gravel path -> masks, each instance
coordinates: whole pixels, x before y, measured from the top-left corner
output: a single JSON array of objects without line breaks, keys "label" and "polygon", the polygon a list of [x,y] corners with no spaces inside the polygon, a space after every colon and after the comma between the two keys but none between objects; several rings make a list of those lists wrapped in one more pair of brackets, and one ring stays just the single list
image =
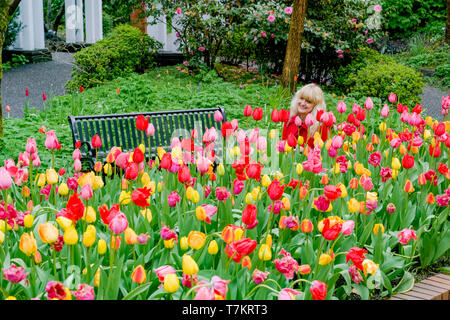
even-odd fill
[{"label": "gravel path", "polygon": [[[3,72],[2,89],[2,105],[4,117],[8,117],[5,108],[8,104],[11,108],[10,117],[22,117],[25,104],[26,101],[30,101],[30,108],[34,107],[39,110],[43,104],[43,92],[49,98],[53,95],[63,95],[66,93],[64,87],[65,83],[71,78],[72,67],[74,59],[72,53],[55,52],[51,54],[54,61],[23,65],[7,71]],[[433,87],[425,87],[422,95],[422,103],[425,115],[430,115],[437,120],[442,121],[441,107],[442,101],[442,97],[450,94],[450,91],[442,91]],[[25,96],[25,89],[29,89],[29,97]]]},{"label": "gravel path", "polygon": [[[3,114],[5,118],[8,116],[5,109],[8,104],[11,108],[10,117],[18,118],[23,116],[23,112],[26,101],[30,102],[29,107],[39,109],[43,106],[43,94],[44,92],[48,100],[51,96],[61,95],[65,95],[65,83],[71,78],[72,66],[74,60],[72,53],[54,52],[52,55],[52,61],[24,65],[16,67],[10,70],[4,71],[1,85]],[[24,95],[27,88],[29,92],[29,97]]]}]

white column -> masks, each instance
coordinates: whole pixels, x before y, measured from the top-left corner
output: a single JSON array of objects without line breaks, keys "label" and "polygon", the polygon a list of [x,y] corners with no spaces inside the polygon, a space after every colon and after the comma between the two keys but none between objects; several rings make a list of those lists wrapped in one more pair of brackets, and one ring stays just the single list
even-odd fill
[{"label": "white column", "polygon": [[43,13],[44,15],[43,6],[43,1],[41,0],[34,0],[33,3],[33,11],[34,45],[34,49],[45,49],[45,43],[44,24],[44,20]]},{"label": "white column", "polygon": [[66,42],[69,43],[84,42],[83,12],[83,5],[82,0],[65,0],[66,39]]},{"label": "white column", "polygon": [[102,0],[86,0],[85,6],[86,28],[86,43],[94,43],[102,39]]},{"label": "white column", "polygon": [[20,32],[20,41],[21,49],[26,50],[34,50],[34,43],[33,20],[33,4],[32,0],[22,0],[20,4],[20,20],[23,26],[22,30]]}]

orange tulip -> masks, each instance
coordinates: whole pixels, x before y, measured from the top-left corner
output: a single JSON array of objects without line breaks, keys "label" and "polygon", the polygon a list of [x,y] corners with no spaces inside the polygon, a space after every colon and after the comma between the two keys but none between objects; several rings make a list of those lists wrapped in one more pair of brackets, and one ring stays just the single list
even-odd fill
[{"label": "orange tulip", "polygon": [[313,227],[314,228],[312,223],[311,220],[307,219],[303,219],[305,220],[302,220],[300,228],[301,228],[302,232],[307,233],[309,233],[313,231]]},{"label": "orange tulip", "polygon": [[410,193],[414,192],[415,188],[414,190],[413,183],[408,179],[405,184],[404,188],[405,192]]},{"label": "orange tulip", "polygon": [[20,239],[19,248],[22,252],[29,256],[37,252],[37,246],[36,241],[34,238],[33,233],[27,234],[29,233],[23,233]]},{"label": "orange tulip", "polygon": [[430,192],[427,196],[426,201],[427,203],[432,204],[435,202],[435,198],[433,194],[433,193]]},{"label": "orange tulip", "polygon": [[48,222],[38,225],[38,231],[41,239],[44,243],[51,244],[57,241],[59,235],[59,231],[58,230],[54,225],[49,222]]},{"label": "orange tulip", "polygon": [[247,267],[250,270],[252,266],[251,260],[249,256],[244,256],[242,259],[242,266],[243,268]]},{"label": "orange tulip", "polygon": [[204,233],[197,231],[191,231],[188,236],[188,239],[187,239],[189,246],[193,249],[199,249],[203,247],[205,243],[206,239],[206,235]]},{"label": "orange tulip", "polygon": [[140,265],[136,267],[132,273],[131,277],[132,281],[133,281],[138,284],[142,284],[142,283],[146,282],[147,279],[146,272],[143,266],[141,265]]}]

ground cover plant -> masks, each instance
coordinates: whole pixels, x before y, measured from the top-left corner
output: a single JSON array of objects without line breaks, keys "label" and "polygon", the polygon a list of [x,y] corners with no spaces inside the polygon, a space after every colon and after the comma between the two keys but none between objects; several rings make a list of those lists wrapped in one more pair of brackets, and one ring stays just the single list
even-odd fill
[{"label": "ground cover plant", "polygon": [[[405,106],[394,93],[380,99],[367,97],[361,102],[327,96],[328,111],[317,116],[331,139],[322,142],[320,135],[314,136],[314,147],[302,147],[303,139],[280,140],[280,132],[289,100],[280,89],[209,81],[215,75],[207,74],[201,83],[183,78],[185,71],[179,67],[150,75],[160,80],[149,87],[147,76],[132,76],[128,87],[98,87],[76,95],[52,99],[44,112],[29,112],[30,126],[39,132],[15,141],[17,151],[9,154],[0,170],[0,230],[2,277],[0,294],[6,299],[345,299],[356,293],[363,300],[409,290],[414,283],[413,268],[425,268],[447,256],[450,245],[449,216],[449,177],[450,123],[448,119],[449,97],[443,99],[442,109],[446,122],[423,116],[421,105]],[[93,111],[89,101],[96,98],[95,113],[150,111],[153,102],[163,109],[183,107],[194,101],[196,108],[227,104],[227,120],[221,130],[193,131],[183,138],[173,136],[171,150],[159,149],[157,159],[146,159],[141,146],[128,154],[116,147],[111,149],[105,163],[98,162],[90,172],[81,171],[79,143],[73,148],[68,127],[62,127],[67,115]],[[143,117],[137,117],[137,129],[151,137],[157,129]],[[92,146],[99,147],[102,143],[100,136],[92,136]],[[219,112],[214,120],[223,121]]]}]

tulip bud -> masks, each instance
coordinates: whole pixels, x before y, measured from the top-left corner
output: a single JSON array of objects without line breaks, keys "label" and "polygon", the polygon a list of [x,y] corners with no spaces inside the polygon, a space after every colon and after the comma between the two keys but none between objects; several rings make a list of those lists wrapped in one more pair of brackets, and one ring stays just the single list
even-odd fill
[{"label": "tulip bud", "polygon": [[182,258],[182,265],[183,273],[184,273],[190,276],[198,273],[199,269],[198,265],[197,264],[193,258],[190,255],[184,254]]},{"label": "tulip bud", "polygon": [[68,186],[65,182],[63,182],[59,185],[58,190],[58,194],[62,196],[63,196],[67,195],[69,191]]},{"label": "tulip bud", "polygon": [[298,269],[298,272],[302,275],[306,275],[310,273],[311,272],[311,268],[310,265],[306,264],[304,265],[300,265]]},{"label": "tulip bud", "polygon": [[162,191],[163,187],[163,183],[161,182],[160,181],[157,185],[157,192],[160,193]]},{"label": "tulip bud", "polygon": [[184,237],[181,237],[180,242],[180,248],[184,251],[188,250],[189,246],[188,241],[186,236],[182,236]]},{"label": "tulip bud", "polygon": [[107,249],[107,246],[105,240],[101,239],[98,242],[98,254],[101,255],[105,254]]},{"label": "tulip bud", "polygon": [[133,229],[132,229],[129,227],[128,226],[125,230],[125,242],[130,245],[134,245],[137,241],[137,236]]},{"label": "tulip bud", "polygon": [[24,226],[27,228],[31,228],[33,224],[34,220],[34,218],[31,214],[27,214],[24,218]]},{"label": "tulip bud", "polygon": [[325,265],[329,264],[332,260],[332,257],[329,255],[324,253],[320,255],[319,262],[320,265]]},{"label": "tulip bud", "polygon": [[99,287],[100,281],[101,272],[100,269],[97,269],[97,270],[94,277],[94,287]]},{"label": "tulip bud", "polygon": [[94,226],[92,225],[88,225],[88,226],[83,234],[83,245],[87,247],[91,247],[95,242],[96,234],[96,230]]},{"label": "tulip bud", "polygon": [[267,261],[272,259],[272,257],[271,248],[266,244],[262,244],[259,251],[258,256],[260,260]]},{"label": "tulip bud", "polygon": [[131,277],[132,281],[138,284],[142,284],[142,283],[146,282],[147,278],[146,276],[146,272],[143,266],[141,265],[140,265],[136,267],[132,273]]},{"label": "tulip bud", "polygon": [[212,240],[209,244],[208,248],[208,252],[210,255],[214,255],[218,253],[218,245],[216,241],[214,240]]},{"label": "tulip bud", "polygon": [[379,230],[380,230],[382,234],[386,231],[385,230],[383,224],[375,224],[373,230],[374,235],[377,235]]},{"label": "tulip bud", "polygon": [[224,165],[221,163],[220,163],[217,168],[217,172],[219,176],[223,176],[225,173]]},{"label": "tulip bud", "polygon": [[33,255],[34,262],[37,264],[41,263],[42,261],[42,257],[39,251],[36,251]]},{"label": "tulip bud", "polygon": [[76,230],[73,226],[71,226],[65,230],[64,235],[64,243],[68,245],[73,245],[77,243],[78,241],[78,234]]},{"label": "tulip bud", "polygon": [[271,181],[270,177],[269,176],[265,174],[262,178],[261,181],[262,186],[266,188],[270,185]]},{"label": "tulip bud", "polygon": [[301,163],[298,163],[296,166],[296,172],[299,176],[301,175],[303,171],[303,167]]},{"label": "tulip bud", "polygon": [[166,274],[164,278],[164,290],[169,293],[173,293],[177,291],[179,287],[179,280],[176,275],[177,274],[171,273],[170,274]]}]

